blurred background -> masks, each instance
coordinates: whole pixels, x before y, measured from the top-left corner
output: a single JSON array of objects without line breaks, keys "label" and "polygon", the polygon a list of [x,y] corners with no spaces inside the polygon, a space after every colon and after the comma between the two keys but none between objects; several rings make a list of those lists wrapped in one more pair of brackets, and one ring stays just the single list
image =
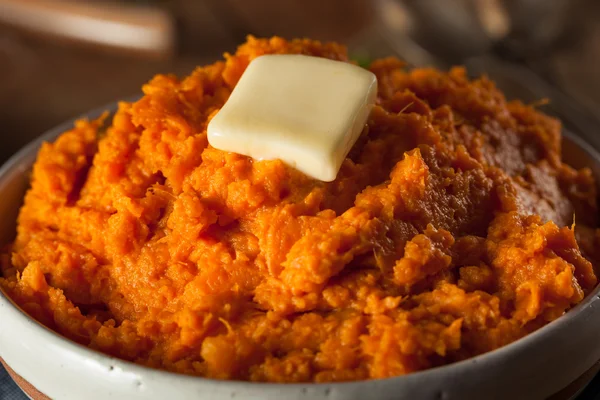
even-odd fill
[{"label": "blurred background", "polygon": [[140,85],[157,73],[166,72],[185,75],[198,65],[215,61],[225,51],[233,51],[248,33],[260,36],[308,37],[342,42],[348,45],[352,56],[362,62],[381,56],[396,55],[416,66],[435,65],[444,68],[457,64],[466,65],[472,75],[489,74],[509,96],[531,101],[547,98],[552,102],[543,109],[561,117],[569,128],[581,134],[600,148],[599,122],[600,108],[600,76],[596,69],[600,56],[600,0],[267,0],[121,0],[0,0],[0,130],[1,134],[0,161],[4,160],[27,142],[58,123],[98,106],[139,92]]}]

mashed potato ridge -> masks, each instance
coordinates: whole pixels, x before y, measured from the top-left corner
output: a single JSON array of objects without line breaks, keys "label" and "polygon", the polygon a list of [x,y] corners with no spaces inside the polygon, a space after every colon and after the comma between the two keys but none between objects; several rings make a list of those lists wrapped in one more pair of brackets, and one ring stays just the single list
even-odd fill
[{"label": "mashed potato ridge", "polygon": [[487,78],[469,81],[464,70],[407,69],[395,58],[374,61],[368,68],[379,77],[378,101],[359,140],[352,149],[333,183],[315,181],[277,161],[258,161],[209,147],[205,127],[228,97],[249,62],[258,55],[274,53],[304,54],[348,61],[345,47],[308,40],[261,39],[251,38],[223,61],[199,68],[182,80],[170,75],[158,75],[143,87],[144,97],[133,103],[121,103],[113,120],[79,121],[74,128],[41,148],[19,218],[16,239],[3,259],[0,287],[27,312],[48,327],[90,348],[147,366],[211,378],[276,382],[345,381],[397,376],[461,360],[493,350],[518,339],[557,318],[584,298],[597,283],[592,263],[596,258],[596,186],[589,170],[576,170],[561,162],[559,122],[518,101],[508,101]]}]

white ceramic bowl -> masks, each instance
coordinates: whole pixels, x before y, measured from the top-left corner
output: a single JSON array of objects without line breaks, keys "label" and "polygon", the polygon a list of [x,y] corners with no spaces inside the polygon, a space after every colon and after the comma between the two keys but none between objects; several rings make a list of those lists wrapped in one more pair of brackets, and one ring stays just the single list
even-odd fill
[{"label": "white ceramic bowl", "polygon": [[[592,367],[600,358],[600,289],[596,288],[584,301],[557,320],[522,339],[498,350],[461,362],[396,378],[358,382],[326,384],[264,384],[213,380],[176,374],[143,367],[96,352],[65,339],[24,314],[13,302],[0,292],[0,356],[18,374],[47,396],[59,400],[149,399],[154,400],[197,399],[362,399],[508,399],[542,399],[556,393],[570,384]],[[8,243],[14,236],[16,215],[29,180],[29,172],[42,141],[50,141],[72,126],[72,120],[47,133],[12,157],[0,170],[0,243]],[[567,134],[563,142],[565,159],[575,167],[590,166],[600,178],[600,158],[594,150],[577,138]],[[89,113],[86,117],[95,118],[102,110]],[[101,109],[115,110],[115,105]]]}]

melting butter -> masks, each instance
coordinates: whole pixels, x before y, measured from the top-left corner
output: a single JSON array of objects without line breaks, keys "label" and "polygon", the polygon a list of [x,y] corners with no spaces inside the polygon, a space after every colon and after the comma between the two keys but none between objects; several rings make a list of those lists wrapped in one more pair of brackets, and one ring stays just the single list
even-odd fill
[{"label": "melting butter", "polygon": [[377,95],[377,79],[373,73],[352,64],[316,57],[301,55],[264,55],[253,60],[247,68],[226,103],[208,124],[208,140],[213,147],[226,151],[246,155],[258,160],[278,159],[313,178],[324,181],[334,181],[343,161],[363,129]]}]

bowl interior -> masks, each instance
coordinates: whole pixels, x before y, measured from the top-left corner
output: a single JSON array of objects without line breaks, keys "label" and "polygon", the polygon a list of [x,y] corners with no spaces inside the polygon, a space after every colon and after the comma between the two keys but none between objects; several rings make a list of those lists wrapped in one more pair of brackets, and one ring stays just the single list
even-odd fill
[{"label": "bowl interior", "polygon": [[[554,344],[557,339],[552,336],[551,326],[555,325],[564,332],[573,321],[567,317],[563,323],[554,322],[525,338],[503,348],[468,360],[447,366],[388,380],[326,385],[335,389],[344,390],[346,394],[354,393],[352,398],[358,398],[376,387],[386,390],[403,387],[401,392],[407,395],[437,390],[434,386],[429,389],[423,387],[423,383],[443,380],[449,396],[454,386],[457,393],[470,389],[457,380],[458,376],[474,370],[481,371],[480,379],[486,379],[486,373],[480,369],[485,359],[498,366],[505,365],[505,357],[517,352],[530,353],[528,360],[536,359],[539,354],[546,354],[549,344]],[[0,169],[0,192],[2,196],[0,203],[0,213],[3,217],[0,221],[0,244],[10,243],[14,238],[17,214],[29,184],[31,169],[42,141],[53,141],[60,133],[72,127],[72,121],[51,131],[19,152]],[[575,168],[590,167],[597,180],[600,180],[600,156],[588,145],[576,136],[566,132],[563,137],[563,159]],[[280,398],[282,387],[275,384],[265,386],[240,382],[220,382],[177,375],[178,383],[195,391],[198,385],[210,385],[211,390],[245,390],[249,393],[256,391],[266,398]],[[153,379],[157,385],[165,379],[174,379],[173,374],[161,371],[151,370],[124,362],[116,361],[116,363]],[[289,398],[307,398],[319,386],[285,385],[286,389],[297,391]],[[573,316],[581,311],[586,320],[591,313],[592,301],[586,301],[567,314]],[[594,360],[581,368],[579,374],[564,378],[564,383],[556,382],[556,390],[560,389],[593,365],[598,357],[590,355]],[[509,389],[494,373],[490,371],[496,384]],[[524,350],[536,341],[541,344],[536,349]],[[541,358],[535,361],[526,361],[525,363],[547,364]],[[587,299],[598,296],[598,287]],[[90,354],[86,349],[81,354],[83,358]],[[163,386],[155,386],[155,390],[159,391]],[[507,375],[515,375],[517,371],[512,371]],[[388,398],[391,392],[387,392],[385,398]],[[505,379],[515,379],[516,375]],[[144,384],[153,383],[149,379]],[[94,114],[90,114],[89,118],[94,118]],[[38,329],[45,330],[40,325]],[[570,363],[567,359],[565,365]]]}]

